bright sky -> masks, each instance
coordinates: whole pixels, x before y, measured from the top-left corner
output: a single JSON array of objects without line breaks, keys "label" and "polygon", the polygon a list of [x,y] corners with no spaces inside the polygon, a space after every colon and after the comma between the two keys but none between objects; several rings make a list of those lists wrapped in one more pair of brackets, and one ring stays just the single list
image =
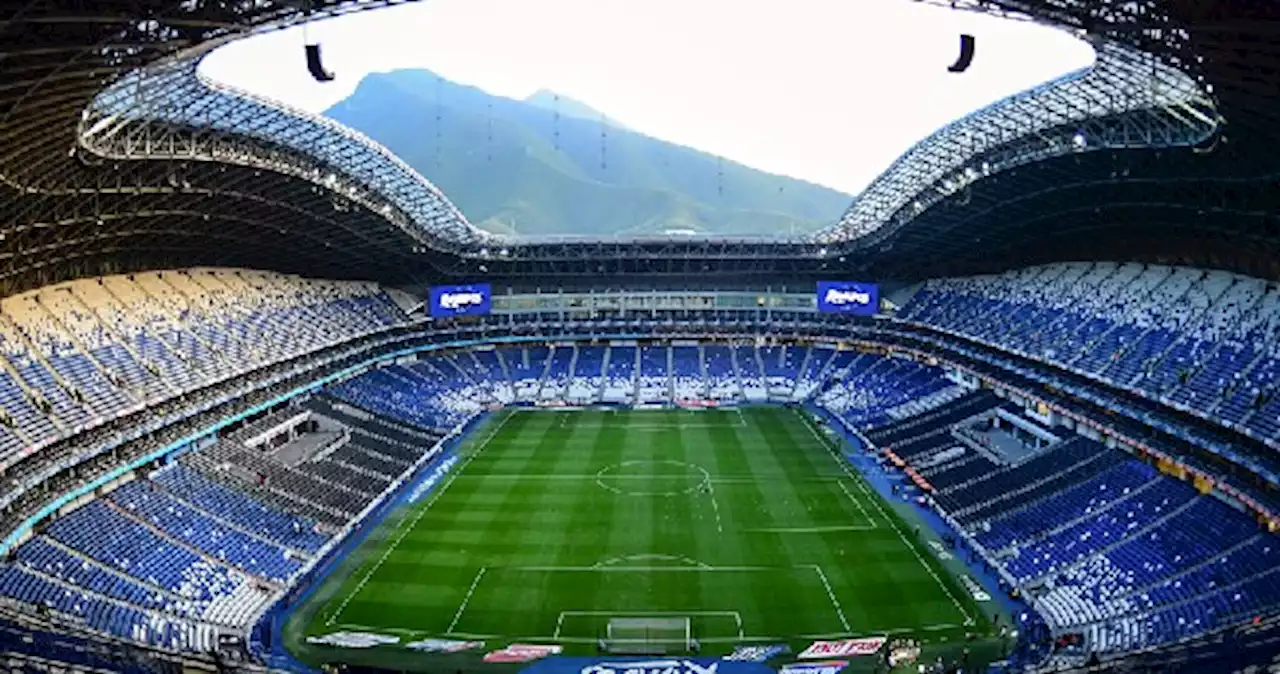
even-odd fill
[{"label": "bright sky", "polygon": [[[1092,63],[1092,47],[1067,34],[1041,26],[900,0],[430,0],[310,24],[309,37],[322,44],[325,65],[338,79],[325,85],[314,82],[306,71],[301,28],[275,32],[230,44],[206,58],[203,71],[217,80],[317,113],[350,94],[365,73],[420,67],[500,95],[522,99],[542,87],[581,100],[636,131],[714,153],[759,168],[857,193],[914,143],[948,122],[1004,97]],[[951,74],[945,69],[955,60],[962,31],[977,36],[976,58],[967,73]]]}]

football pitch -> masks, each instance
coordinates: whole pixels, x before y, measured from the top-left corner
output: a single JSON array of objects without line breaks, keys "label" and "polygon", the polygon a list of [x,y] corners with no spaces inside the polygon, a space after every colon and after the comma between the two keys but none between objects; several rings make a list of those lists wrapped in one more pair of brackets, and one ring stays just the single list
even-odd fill
[{"label": "football pitch", "polygon": [[505,411],[496,413],[460,446],[457,464],[431,493],[389,518],[323,586],[301,618],[308,636],[354,631],[398,636],[404,641],[426,637],[484,640],[488,649],[514,642],[560,643],[567,653],[590,654],[615,619],[660,618],[683,622],[708,654],[724,653],[741,643],[789,642],[799,649],[812,639],[855,635],[905,635],[958,642],[968,633],[984,634],[990,625],[976,605],[890,505],[881,500],[840,454],[838,441],[827,437],[802,411],[777,406],[698,411],[656,410]]}]

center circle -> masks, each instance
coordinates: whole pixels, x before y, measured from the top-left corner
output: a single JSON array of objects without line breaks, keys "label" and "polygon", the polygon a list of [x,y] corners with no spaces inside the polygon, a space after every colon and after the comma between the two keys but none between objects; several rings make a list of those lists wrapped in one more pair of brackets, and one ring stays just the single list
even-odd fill
[{"label": "center circle", "polygon": [[710,490],[710,476],[707,470],[698,465],[672,460],[641,461],[641,460],[617,463],[603,468],[596,474],[596,482],[598,486],[615,494],[627,496],[675,496]]}]

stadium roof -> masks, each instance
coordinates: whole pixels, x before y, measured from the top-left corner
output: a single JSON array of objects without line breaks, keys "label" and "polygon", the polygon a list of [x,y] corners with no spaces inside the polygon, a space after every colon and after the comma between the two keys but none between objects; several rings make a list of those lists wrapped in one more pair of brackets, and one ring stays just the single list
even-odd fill
[{"label": "stadium roof", "polygon": [[204,1],[112,0],[90,4],[31,0],[0,16],[0,214],[0,291],[6,294],[64,279],[108,272],[200,264],[236,265],[401,283],[441,275],[520,275],[545,278],[610,274],[867,275],[905,279],[988,270],[1053,259],[1096,258],[1148,259],[1228,268],[1280,278],[1280,217],[1275,188],[1280,168],[1280,8],[1273,3],[1196,0],[957,0],[947,5],[1054,24],[1091,40],[1099,56],[1093,68],[994,104],[938,131],[905,154],[857,198],[839,222],[815,237],[792,241],[664,239],[646,241],[532,242],[505,239],[474,228],[437,188],[382,147],[332,122],[202,80],[195,66],[204,54],[231,39],[316,18],[394,4],[391,0]]}]

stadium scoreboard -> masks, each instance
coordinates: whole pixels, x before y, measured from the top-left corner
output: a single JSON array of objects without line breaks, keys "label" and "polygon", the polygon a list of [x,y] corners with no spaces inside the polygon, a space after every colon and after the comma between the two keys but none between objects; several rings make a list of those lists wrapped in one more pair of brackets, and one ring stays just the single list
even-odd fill
[{"label": "stadium scoreboard", "polygon": [[478,284],[438,286],[434,286],[429,289],[429,310],[431,318],[452,318],[456,317],[486,315],[490,313],[492,305],[491,284],[482,283]]},{"label": "stadium scoreboard", "polygon": [[818,312],[835,313],[843,313],[861,316],[873,316],[878,312],[880,302],[878,284],[850,281],[818,281],[816,295]]}]

